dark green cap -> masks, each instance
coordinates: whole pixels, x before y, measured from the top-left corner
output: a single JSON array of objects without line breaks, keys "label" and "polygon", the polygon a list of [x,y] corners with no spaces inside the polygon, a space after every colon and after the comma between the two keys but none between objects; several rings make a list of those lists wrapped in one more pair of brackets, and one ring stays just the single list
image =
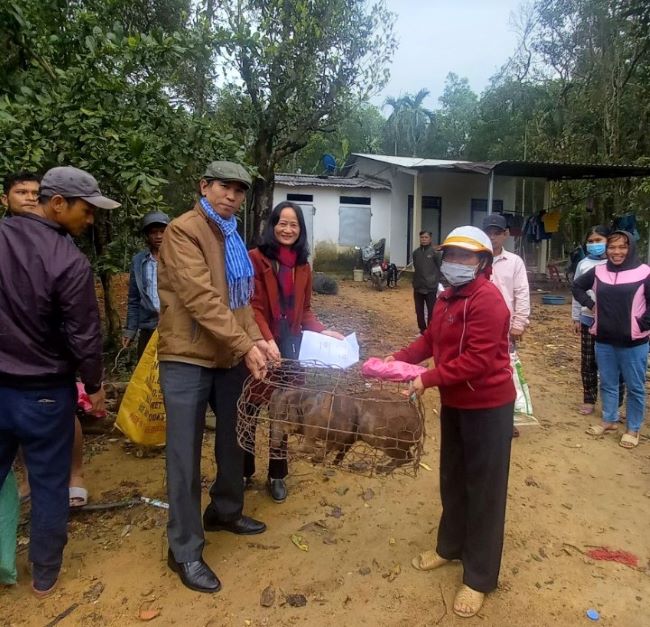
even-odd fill
[{"label": "dark green cap", "polygon": [[249,190],[252,184],[252,180],[248,172],[239,164],[227,161],[214,161],[207,166],[203,177],[208,180],[236,181],[242,183]]}]

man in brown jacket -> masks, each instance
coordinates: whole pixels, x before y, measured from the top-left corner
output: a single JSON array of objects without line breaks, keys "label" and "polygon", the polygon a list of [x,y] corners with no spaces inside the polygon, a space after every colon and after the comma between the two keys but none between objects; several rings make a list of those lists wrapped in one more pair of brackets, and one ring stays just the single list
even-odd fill
[{"label": "man in brown jacket", "polygon": [[[217,592],[221,585],[216,575],[203,560],[204,532],[223,530],[238,534],[255,534],[265,531],[265,524],[242,515],[244,492],[242,479],[243,453],[236,440],[237,401],[248,373],[259,379],[265,375],[267,346],[255,322],[250,302],[253,287],[253,270],[243,242],[237,232],[235,217],[251,184],[250,176],[242,166],[231,162],[219,161],[209,164],[200,183],[201,198],[194,208],[171,222],[165,232],[158,267],[158,286],[160,301],[159,342],[160,380],[167,416],[167,438],[166,461],[169,504],[168,538],[169,542],[168,565],[188,588],[203,592]],[[215,440],[216,478],[210,489],[211,502],[204,512],[202,526],[200,509],[201,493],[200,458],[206,410],[208,403],[217,417]]]}]

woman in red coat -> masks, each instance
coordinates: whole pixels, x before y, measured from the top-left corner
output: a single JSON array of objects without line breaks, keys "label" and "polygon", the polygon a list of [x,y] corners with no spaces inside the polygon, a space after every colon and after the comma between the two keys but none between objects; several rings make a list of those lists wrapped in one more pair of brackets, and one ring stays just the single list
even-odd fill
[{"label": "woman in red coat", "polygon": [[[252,301],[256,321],[263,336],[269,345],[271,358],[278,362],[280,358],[297,359],[301,332],[307,330],[322,333],[338,339],[344,339],[340,333],[325,328],[311,308],[312,274],[308,260],[309,248],[303,214],[299,206],[288,201],[277,204],[270,216],[259,247],[249,252],[255,274],[255,289]],[[287,459],[270,459],[267,486],[273,501],[282,502],[287,498],[286,477],[288,472]],[[244,480],[248,484],[255,471],[255,460],[253,454],[245,452]]]},{"label": "woman in red coat", "polygon": [[427,551],[413,559],[413,566],[420,570],[431,570],[460,559],[464,569],[463,584],[455,597],[454,612],[463,617],[473,616],[480,610],[485,594],[496,588],[500,567],[503,541],[515,390],[512,380],[508,344],[510,314],[501,293],[491,281],[492,250],[489,238],[478,228],[468,226],[454,229],[444,241],[441,271],[450,286],[437,300],[431,321],[424,334],[407,347],[386,358],[415,364],[433,356],[435,366],[413,381],[413,391],[420,396],[428,387],[438,387],[441,399],[440,487],[442,506],[436,549]]}]

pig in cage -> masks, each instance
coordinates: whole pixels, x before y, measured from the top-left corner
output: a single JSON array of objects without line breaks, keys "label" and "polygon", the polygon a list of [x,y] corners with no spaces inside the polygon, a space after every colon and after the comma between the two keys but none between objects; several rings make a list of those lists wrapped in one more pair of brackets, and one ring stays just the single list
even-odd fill
[{"label": "pig in cage", "polygon": [[313,462],[363,474],[395,472],[415,476],[419,467],[425,433],[424,414],[420,400],[409,396],[408,384],[368,379],[355,370],[330,367],[314,362],[283,360],[281,365],[270,370],[263,381],[255,381],[251,376],[247,379],[238,403],[237,436],[243,449],[259,456],[283,459],[306,458]]}]

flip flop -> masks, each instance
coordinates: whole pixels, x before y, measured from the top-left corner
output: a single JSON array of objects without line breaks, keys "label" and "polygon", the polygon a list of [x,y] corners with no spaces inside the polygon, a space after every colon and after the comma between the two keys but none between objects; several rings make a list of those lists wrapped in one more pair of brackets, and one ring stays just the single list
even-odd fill
[{"label": "flip flop", "polygon": [[627,433],[623,434],[619,443],[620,446],[626,449],[632,449],[639,445],[639,434],[638,432],[635,434]]},{"label": "flip flop", "polygon": [[611,427],[605,427],[601,424],[597,425],[591,425],[586,431],[587,434],[594,436],[601,436],[611,432],[617,432],[617,426]]},{"label": "flip flop", "polygon": [[[480,611],[486,594],[475,590],[464,584],[458,591],[455,598],[453,609],[454,613],[461,617],[468,618],[476,615]],[[469,609],[461,609],[462,606]]]},{"label": "flip flop", "polygon": [[69,505],[71,509],[79,508],[87,505],[88,501],[88,493],[87,489],[82,487],[76,486],[69,486]]},{"label": "flip flop", "polygon": [[595,410],[595,406],[593,405],[588,404],[584,404],[578,409],[578,413],[582,415],[589,415],[593,414]]},{"label": "flip flop", "polygon": [[435,550],[430,550],[420,554],[412,559],[411,564],[415,569],[423,571],[433,570],[447,564],[450,560],[440,557]]}]

